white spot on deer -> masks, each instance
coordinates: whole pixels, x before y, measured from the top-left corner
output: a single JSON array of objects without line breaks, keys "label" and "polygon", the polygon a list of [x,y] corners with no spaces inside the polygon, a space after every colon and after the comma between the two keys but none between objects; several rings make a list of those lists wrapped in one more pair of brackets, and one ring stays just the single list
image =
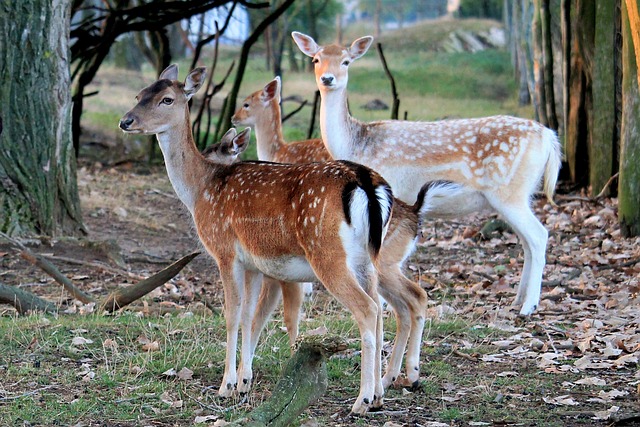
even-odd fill
[{"label": "white spot on deer", "polygon": [[509,151],[509,147],[506,143],[502,142],[501,144],[500,142],[500,150],[504,152],[508,152]]}]

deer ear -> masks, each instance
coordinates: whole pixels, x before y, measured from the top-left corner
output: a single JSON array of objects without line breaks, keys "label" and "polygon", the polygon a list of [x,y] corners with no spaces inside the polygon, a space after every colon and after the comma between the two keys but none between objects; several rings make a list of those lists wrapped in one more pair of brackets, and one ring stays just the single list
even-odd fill
[{"label": "deer ear", "polygon": [[206,76],[206,67],[198,67],[191,71],[187,76],[185,80],[184,87],[185,94],[189,100],[201,87],[204,83]]},{"label": "deer ear", "polygon": [[178,78],[178,68],[177,64],[173,64],[169,66],[160,74],[159,79],[160,80],[166,79],[171,80],[177,80]]},{"label": "deer ear", "polygon": [[230,128],[222,137],[220,141],[221,144],[230,144],[236,136],[237,132],[235,128]]},{"label": "deer ear", "polygon": [[359,58],[367,52],[373,41],[373,37],[369,36],[365,36],[360,38],[359,38],[353,42],[349,49],[349,54],[351,55],[351,59],[354,60]]},{"label": "deer ear", "polygon": [[238,155],[244,151],[245,151],[248,146],[250,139],[251,128],[247,127],[241,132],[233,139],[233,148],[234,154]]},{"label": "deer ear", "polygon": [[292,32],[292,36],[296,44],[302,52],[306,55],[313,58],[320,49],[320,48],[314,40],[314,39],[306,35],[299,32]]},{"label": "deer ear", "polygon": [[261,96],[261,100],[264,102],[270,101],[278,96],[280,92],[280,78],[279,76],[264,86]]}]

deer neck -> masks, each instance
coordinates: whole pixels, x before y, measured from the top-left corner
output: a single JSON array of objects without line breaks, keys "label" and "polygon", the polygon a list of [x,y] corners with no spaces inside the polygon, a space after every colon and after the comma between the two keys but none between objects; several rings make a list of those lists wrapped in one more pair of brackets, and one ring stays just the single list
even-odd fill
[{"label": "deer neck", "polygon": [[169,179],[178,197],[193,215],[195,203],[204,186],[208,180],[202,178],[211,167],[197,149],[193,138],[189,121],[188,108],[184,126],[175,126],[164,132],[156,134],[163,155]]},{"label": "deer neck", "polygon": [[273,100],[256,122],[255,127],[257,146],[258,159],[266,161],[272,161],[278,151],[285,143],[282,133],[282,129],[280,108],[277,102]]},{"label": "deer neck", "polygon": [[354,157],[353,150],[354,148],[352,135],[358,122],[349,115],[347,104],[347,93],[346,88],[330,91],[321,91],[320,124],[322,138],[327,149],[334,159],[346,160],[350,160]]}]

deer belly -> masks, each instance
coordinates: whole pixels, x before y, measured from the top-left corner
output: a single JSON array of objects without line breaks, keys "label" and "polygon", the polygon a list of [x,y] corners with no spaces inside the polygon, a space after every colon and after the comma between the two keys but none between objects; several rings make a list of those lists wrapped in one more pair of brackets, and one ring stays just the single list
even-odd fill
[{"label": "deer belly", "polygon": [[305,257],[288,255],[267,258],[251,255],[243,252],[239,258],[243,265],[248,269],[260,272],[275,279],[293,282],[302,282],[317,281],[315,274]]}]

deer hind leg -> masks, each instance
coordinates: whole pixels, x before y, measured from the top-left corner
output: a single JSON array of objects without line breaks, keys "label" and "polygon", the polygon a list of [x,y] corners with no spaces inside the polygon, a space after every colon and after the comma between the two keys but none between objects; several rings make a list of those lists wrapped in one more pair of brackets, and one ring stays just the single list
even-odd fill
[{"label": "deer hind leg", "polygon": [[493,207],[501,214],[514,230],[522,242],[524,253],[524,264],[519,287],[516,297],[516,304],[522,304],[520,315],[529,316],[536,309],[540,299],[542,278],[545,262],[546,247],[548,239],[548,232],[535,216],[527,202],[523,202],[517,205],[511,204],[492,203]]},{"label": "deer hind leg", "polygon": [[252,381],[252,364],[255,352],[255,348],[253,345],[253,331],[254,315],[259,296],[262,286],[263,276],[259,273],[246,271],[245,274],[245,288],[242,306],[241,324],[242,332],[242,340],[240,364],[237,373],[237,377],[240,381],[237,386],[238,393],[247,393],[250,389]]},{"label": "deer hind leg", "polygon": [[224,293],[224,311],[226,326],[226,345],[225,368],[221,385],[218,394],[223,397],[230,397],[234,394],[237,383],[236,362],[237,345],[244,289],[244,270],[241,265],[232,262],[226,263],[218,262],[221,276]]},{"label": "deer hind leg", "polygon": [[251,346],[252,352],[255,352],[261,334],[266,324],[276,307],[280,299],[281,293],[280,291],[281,287],[279,281],[264,275],[261,289],[252,323],[251,336]]},{"label": "deer hind leg", "polygon": [[[375,403],[382,404],[382,389],[380,361],[381,341],[378,337],[381,333],[381,309],[379,299],[377,295],[377,279],[367,283],[360,283],[371,279],[371,277],[364,277],[356,272],[362,272],[366,269],[366,276],[372,273],[375,279],[375,271],[369,262],[369,267],[351,269],[347,262],[341,263],[336,262],[336,256],[318,256],[309,260],[318,278],[332,295],[351,312],[358,326],[361,339],[361,371],[360,392],[352,408],[352,413],[363,414]],[[347,257],[342,253],[343,259]]]},{"label": "deer hind leg", "polygon": [[283,312],[284,322],[286,326],[289,337],[290,345],[292,349],[298,336],[299,328],[298,330],[302,305],[304,298],[304,291],[303,284],[301,283],[280,282],[283,298]]},{"label": "deer hind leg", "polygon": [[382,267],[380,274],[379,292],[391,306],[394,311],[396,319],[396,335],[391,355],[389,359],[386,371],[382,381],[383,387],[386,389],[396,381],[401,371],[402,360],[411,331],[411,316],[409,308],[401,294],[400,289],[401,286],[396,275]]},{"label": "deer hind leg", "polygon": [[[422,287],[405,276],[397,265],[393,270],[387,270],[381,273],[379,291],[392,306],[396,315],[397,330],[395,342],[386,372],[383,378],[383,386],[386,388],[395,382],[400,373],[403,356],[406,348],[406,374],[413,387],[417,387],[420,373],[419,367],[420,355],[428,297],[426,293]],[[393,288],[389,289],[389,283],[394,283]]]}]

